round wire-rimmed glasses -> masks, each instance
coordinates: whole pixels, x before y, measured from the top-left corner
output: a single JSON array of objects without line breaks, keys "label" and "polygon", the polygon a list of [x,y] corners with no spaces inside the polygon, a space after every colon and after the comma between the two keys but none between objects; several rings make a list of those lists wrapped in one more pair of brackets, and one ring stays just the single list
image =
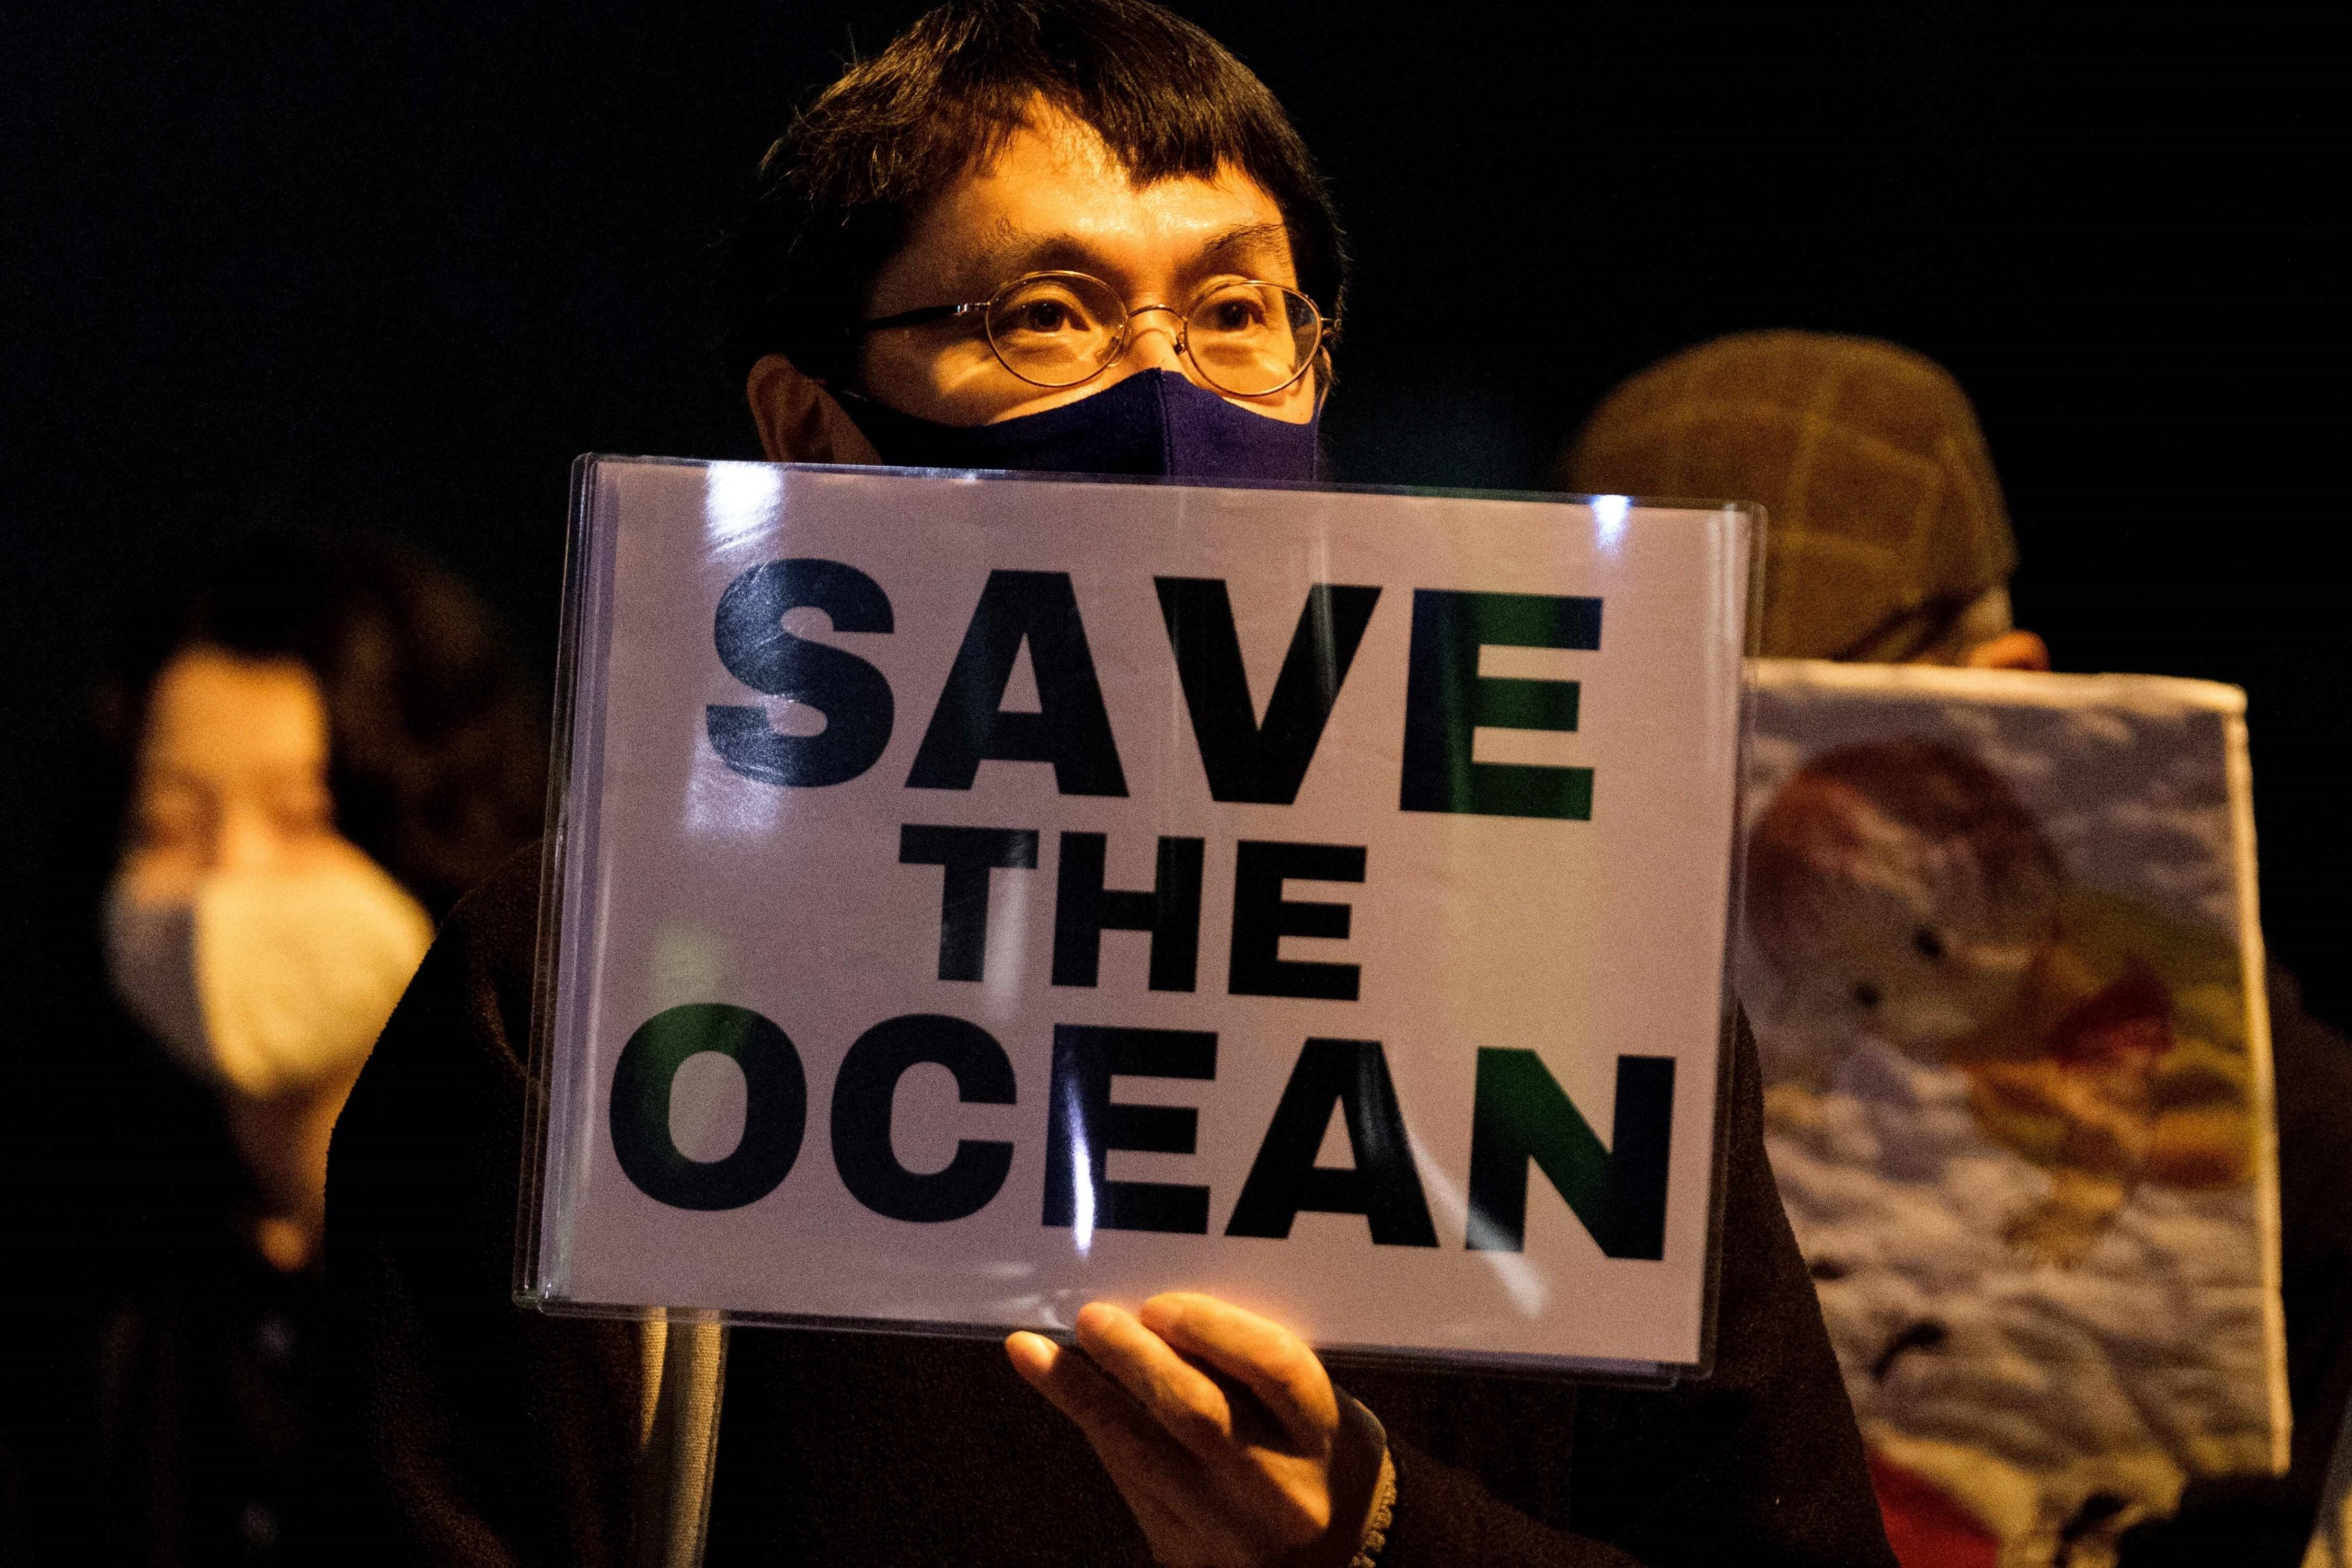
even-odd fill
[{"label": "round wire-rimmed glasses", "polygon": [[980,317],[994,355],[1009,373],[1034,385],[1056,389],[1083,384],[1118,362],[1128,348],[1134,316],[1160,310],[1181,316],[1174,347],[1211,387],[1236,397],[1261,397],[1286,391],[1311,369],[1330,329],[1311,300],[1292,288],[1258,279],[1230,279],[1211,284],[1181,312],[1166,303],[1129,307],[1116,289],[1089,274],[1052,269],[1013,278],[986,300],[920,308],[858,322],[858,333]]}]

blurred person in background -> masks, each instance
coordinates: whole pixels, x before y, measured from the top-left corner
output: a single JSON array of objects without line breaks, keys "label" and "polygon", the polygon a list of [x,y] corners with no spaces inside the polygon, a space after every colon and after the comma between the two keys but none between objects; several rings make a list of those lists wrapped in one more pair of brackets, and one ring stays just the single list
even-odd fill
[{"label": "blurred person in background", "polygon": [[1563,458],[1558,478],[1570,491],[1665,497],[1725,497],[1767,506],[1764,595],[1756,650],[1765,657],[2048,670],[2051,658],[2041,637],[2015,627],[2008,586],[2018,558],[1998,479],[1971,405],[1941,366],[1890,342],[1806,331],[1735,333],[1676,353],[1624,381],[1596,407]]},{"label": "blurred person in background", "polygon": [[8,1310],[21,1331],[6,1411],[18,1548],[35,1562],[257,1563],[307,1560],[328,1137],[353,1080],[450,902],[537,831],[544,763],[541,715],[509,650],[468,591],[446,574],[386,545],[257,540],[219,552],[135,608],[99,685],[99,742],[81,802],[87,842],[66,847],[81,897],[57,919],[47,1027],[19,1037],[5,1061],[12,1195],[7,1244],[27,1268]]},{"label": "blurred person in background", "polygon": [[[2047,671],[2051,655],[2041,637],[2015,626],[2008,586],[2019,558],[2000,487],[1972,405],[1948,371],[1913,352],[1876,340],[1795,331],[1731,334],[1675,353],[1628,378],[1601,401],[1562,457],[1558,479],[1570,491],[1666,497],[1723,497],[1762,502],[1769,519],[1758,651],[1761,656]],[[2290,1564],[2301,1562],[2352,1388],[2352,1042],[2304,1011],[2295,980],[2273,963],[2267,974],[2280,1162],[2283,1277],[2294,1431],[2291,1468],[2284,1477],[2192,1479],[2175,1518],[2138,1525],[2122,1538],[2124,1568],[2223,1562]]]}]

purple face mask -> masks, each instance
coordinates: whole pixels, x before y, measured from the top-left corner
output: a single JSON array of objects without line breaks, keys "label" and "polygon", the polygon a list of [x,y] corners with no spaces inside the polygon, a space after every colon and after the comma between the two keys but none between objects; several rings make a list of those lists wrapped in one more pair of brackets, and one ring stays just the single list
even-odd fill
[{"label": "purple face mask", "polygon": [[1035,414],[976,426],[949,426],[899,413],[860,395],[843,395],[842,405],[885,463],[896,466],[1159,476],[1239,482],[1308,481],[1318,478],[1319,416],[1303,424],[1289,424],[1254,411],[1194,384],[1177,373],[1155,369],[1134,374],[1084,399]]}]

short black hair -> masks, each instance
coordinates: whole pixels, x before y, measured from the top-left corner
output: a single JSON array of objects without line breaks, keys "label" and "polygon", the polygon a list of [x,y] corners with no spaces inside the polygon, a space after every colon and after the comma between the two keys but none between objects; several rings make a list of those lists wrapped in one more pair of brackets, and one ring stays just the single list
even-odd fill
[{"label": "short black hair", "polygon": [[856,62],[807,107],[761,161],[754,193],[728,247],[728,368],[740,383],[761,356],[781,353],[803,373],[833,384],[847,381],[854,364],[852,328],[876,274],[899,248],[921,206],[1024,125],[1039,100],[1094,130],[1139,184],[1177,176],[1211,176],[1228,163],[1266,189],[1284,216],[1301,288],[1331,320],[1339,317],[1347,267],[1342,237],[1325,184],[1285,110],[1260,80],[1202,29],[1144,0],[950,0],[926,14],[873,58]]}]

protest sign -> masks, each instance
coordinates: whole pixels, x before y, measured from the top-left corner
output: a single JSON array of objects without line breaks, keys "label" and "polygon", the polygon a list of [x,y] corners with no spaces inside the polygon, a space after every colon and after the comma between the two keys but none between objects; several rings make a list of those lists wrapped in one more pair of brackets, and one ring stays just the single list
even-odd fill
[{"label": "protest sign", "polygon": [[545,1098],[527,1190],[521,1296],[549,1310],[702,1309],[761,1319],[950,1330],[1066,1327],[1084,1301],[1202,1289],[1285,1321],[1327,1349],[1674,1370],[1705,1358],[1750,520],[1743,511],[1591,502],[584,458],[578,476],[558,811],[551,826],[535,1083]]},{"label": "protest sign", "polygon": [[2172,1511],[2188,1482],[2284,1468],[2288,1430],[2269,1046],[2242,692],[2189,680],[1758,660],[1745,804],[1749,818],[1738,984],[1763,1055],[1768,1151],[1864,1431],[1889,1534],[1906,1561],[2052,1564],[2111,1558],[2123,1531]]}]

